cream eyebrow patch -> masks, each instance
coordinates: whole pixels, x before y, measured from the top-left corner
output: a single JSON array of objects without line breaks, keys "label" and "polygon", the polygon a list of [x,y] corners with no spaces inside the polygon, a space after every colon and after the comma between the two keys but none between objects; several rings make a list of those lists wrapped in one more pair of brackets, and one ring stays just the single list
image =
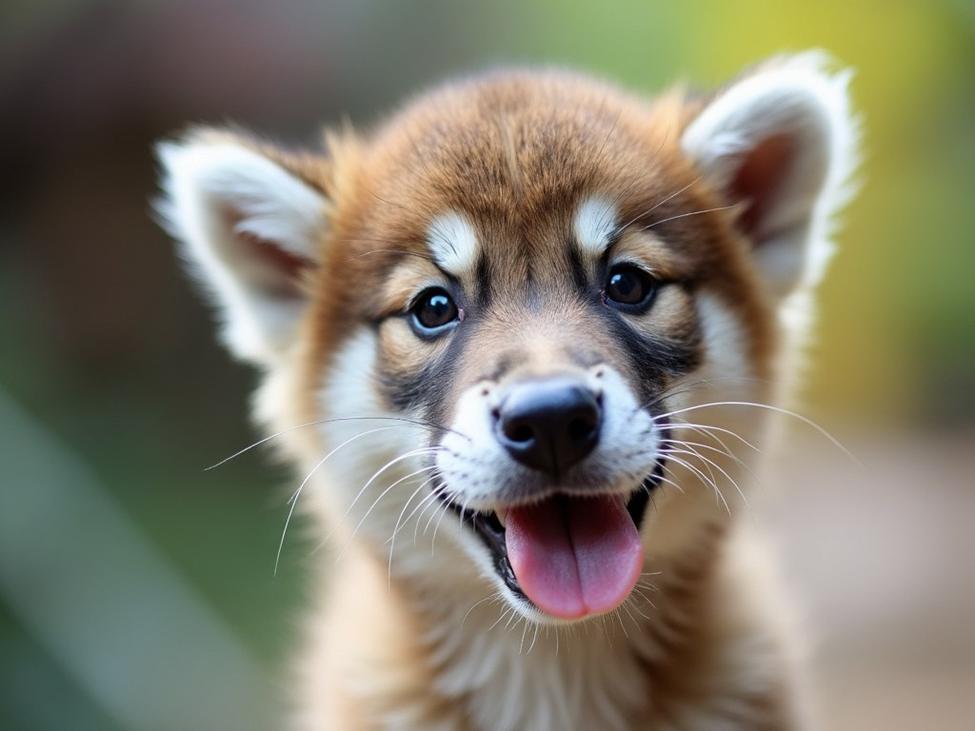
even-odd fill
[{"label": "cream eyebrow patch", "polygon": [[446,271],[456,276],[473,269],[477,258],[477,237],[474,229],[467,219],[455,212],[447,212],[436,217],[429,225],[427,235],[427,245],[437,264]]},{"label": "cream eyebrow patch", "polygon": [[604,198],[596,197],[591,197],[582,202],[577,211],[574,220],[574,232],[578,243],[583,251],[594,256],[600,256],[607,249],[617,225],[617,212],[616,207]]}]

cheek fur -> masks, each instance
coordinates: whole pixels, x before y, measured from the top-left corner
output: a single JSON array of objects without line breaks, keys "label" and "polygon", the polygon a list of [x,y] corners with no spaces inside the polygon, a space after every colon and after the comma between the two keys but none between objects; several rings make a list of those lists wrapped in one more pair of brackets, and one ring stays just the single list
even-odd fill
[{"label": "cheek fur", "polygon": [[715,295],[703,291],[697,299],[697,307],[703,355],[702,362],[702,378],[722,380],[719,390],[727,393],[745,393],[751,390],[750,384],[756,375],[749,357],[750,346],[747,329],[736,312]]},{"label": "cheek fur", "polygon": [[[330,516],[342,526],[339,535],[348,530],[386,550],[386,542],[396,528],[397,520],[412,501],[415,506],[424,494],[419,485],[433,473],[429,446],[435,433],[423,425],[403,420],[402,415],[386,408],[383,394],[378,390],[375,374],[379,366],[378,335],[373,328],[364,328],[343,342],[325,376],[320,401],[322,443],[319,455],[306,466],[315,476],[315,489],[309,484],[304,499],[325,500]],[[410,541],[404,541],[396,554],[400,557]]]},{"label": "cheek fur", "polygon": [[691,372],[699,366],[701,357],[699,333],[696,320],[692,315],[688,319],[681,318],[681,331],[671,335],[656,324],[652,312],[642,317],[628,317],[604,307],[600,312],[602,325],[612,337],[615,350],[621,351],[626,373],[631,374],[630,379],[640,398],[645,402],[658,394],[674,380]]},{"label": "cheek fur", "polygon": [[[347,446],[340,449],[328,460],[330,469],[338,474],[343,469],[357,477],[374,463],[410,445],[422,435],[406,424],[394,419],[396,415],[388,409],[377,387],[376,373],[378,340],[375,331],[363,327],[341,345],[325,375],[320,395],[319,413],[323,422],[319,425],[326,450],[332,450],[352,439]],[[355,455],[354,464],[347,464],[349,455]],[[382,430],[366,434],[367,430]]]},{"label": "cheek fur", "polygon": [[396,317],[385,320],[379,327],[375,375],[377,385],[386,406],[394,412],[411,413],[435,423],[441,423],[445,400],[449,391],[457,347],[455,343],[461,335],[461,328],[430,341],[421,340],[413,332],[405,318]]}]

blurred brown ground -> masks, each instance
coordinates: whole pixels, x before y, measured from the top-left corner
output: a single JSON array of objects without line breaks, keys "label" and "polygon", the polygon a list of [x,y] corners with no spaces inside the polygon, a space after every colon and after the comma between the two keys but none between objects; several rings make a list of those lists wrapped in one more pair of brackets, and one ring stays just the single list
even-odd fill
[{"label": "blurred brown ground", "polygon": [[819,698],[819,716],[824,730],[851,731],[882,729],[889,731],[972,731],[975,723],[975,433],[963,432],[939,434],[861,433],[844,437],[843,442],[863,463],[862,470],[824,440],[801,436],[784,444],[767,479],[763,479],[768,494],[752,503],[760,521],[781,551],[781,567],[813,645],[813,679]]}]

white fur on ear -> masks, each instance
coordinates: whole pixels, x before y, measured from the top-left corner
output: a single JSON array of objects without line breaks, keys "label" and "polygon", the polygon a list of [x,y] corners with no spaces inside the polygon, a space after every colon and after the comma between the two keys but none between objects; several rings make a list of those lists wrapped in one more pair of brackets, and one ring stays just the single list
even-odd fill
[{"label": "white fur on ear", "polygon": [[688,126],[681,139],[682,148],[706,177],[731,202],[741,201],[745,207],[740,223],[755,245],[755,257],[773,292],[781,298],[799,286],[818,283],[832,253],[832,218],[854,193],[850,178],[858,163],[859,125],[850,108],[848,87],[852,71],[830,72],[828,55],[815,51],[772,60],[718,94]]},{"label": "white fur on ear", "polygon": [[318,244],[323,231],[327,201],[321,193],[263,155],[225,135],[192,135],[183,142],[162,142],[155,148],[163,169],[162,196],[156,207],[167,230],[183,244],[183,254],[194,274],[211,293],[219,309],[223,325],[220,334],[231,351],[240,358],[264,365],[272,362],[290,343],[305,299],[297,281],[302,269],[316,265],[319,259]]}]

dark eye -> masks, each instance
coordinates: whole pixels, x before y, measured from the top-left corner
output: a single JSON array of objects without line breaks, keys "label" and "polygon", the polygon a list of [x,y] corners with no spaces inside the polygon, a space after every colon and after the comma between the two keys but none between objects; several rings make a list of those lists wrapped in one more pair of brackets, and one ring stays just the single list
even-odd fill
[{"label": "dark eye", "polygon": [[622,309],[631,311],[644,308],[649,304],[656,289],[656,280],[647,272],[635,266],[627,264],[617,265],[610,269],[605,285],[604,294],[606,302],[622,306]]},{"label": "dark eye", "polygon": [[422,335],[429,335],[436,334],[450,324],[460,319],[461,312],[449,294],[443,288],[431,288],[421,293],[412,306],[410,311],[414,329]]}]

